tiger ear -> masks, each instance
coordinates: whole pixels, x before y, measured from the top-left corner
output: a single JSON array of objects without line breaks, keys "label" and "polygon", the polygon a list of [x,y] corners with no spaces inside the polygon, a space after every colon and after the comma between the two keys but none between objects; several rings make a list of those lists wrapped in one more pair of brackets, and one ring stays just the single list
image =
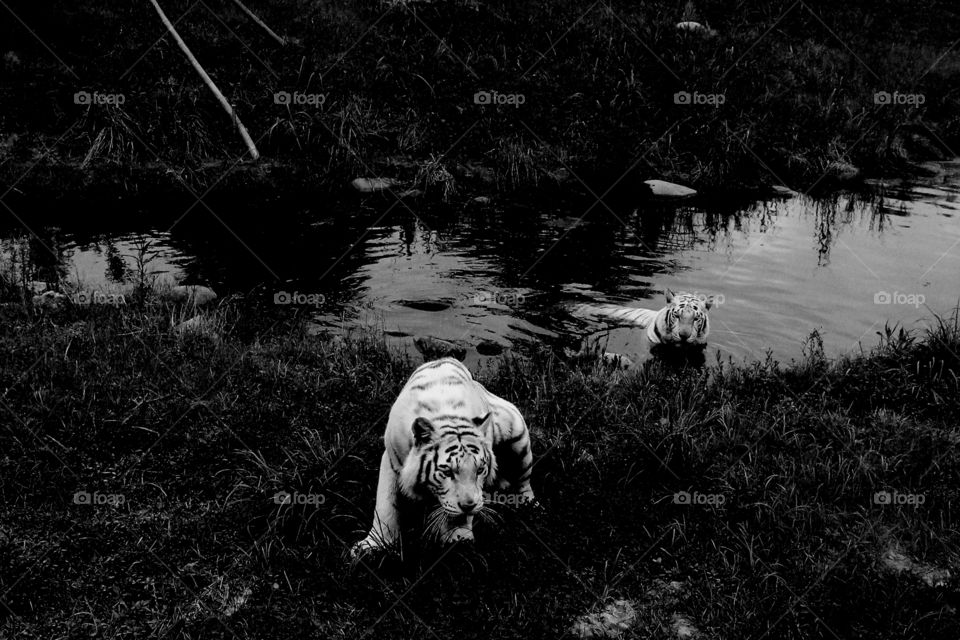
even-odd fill
[{"label": "tiger ear", "polygon": [[711,296],[707,296],[705,299],[705,309],[708,310],[711,308],[714,302],[714,298],[711,294]]},{"label": "tiger ear", "polygon": [[415,445],[419,447],[428,444],[433,441],[435,433],[434,427],[430,421],[422,417],[415,418],[413,425],[413,432],[415,441]]},{"label": "tiger ear", "polygon": [[669,288],[665,288],[664,292],[665,294],[666,301],[668,304],[672,303],[675,295],[673,291]]},{"label": "tiger ear", "polygon": [[491,421],[492,412],[488,412],[485,416],[479,417],[474,417],[472,420],[475,425],[481,429],[485,433],[489,431],[490,424],[492,424]]}]

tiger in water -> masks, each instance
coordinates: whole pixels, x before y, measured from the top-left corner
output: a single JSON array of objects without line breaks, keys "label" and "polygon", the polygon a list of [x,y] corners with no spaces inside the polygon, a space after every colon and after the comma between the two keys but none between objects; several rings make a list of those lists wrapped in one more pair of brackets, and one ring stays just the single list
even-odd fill
[{"label": "tiger in water", "polygon": [[385,450],[381,458],[374,519],[368,535],[353,546],[351,553],[355,558],[366,551],[386,547],[397,541],[400,529],[399,494],[418,501],[436,500],[438,505],[428,514],[426,532],[446,543],[473,540],[473,519],[489,516],[489,506],[485,504],[490,489],[515,491],[518,504],[536,504],[530,481],[533,465],[530,437],[526,423],[516,407],[488,391],[474,379],[463,364],[451,357],[425,363],[416,369],[400,393],[390,412],[384,436]]},{"label": "tiger in water", "polygon": [[710,327],[708,312],[713,303],[713,298],[684,292],[674,293],[667,287],[665,294],[667,305],[658,310],[625,307],[613,305],[578,305],[575,310],[580,314],[612,320],[646,329],[646,336],[652,348],[660,346],[672,346],[702,348],[706,346]]}]

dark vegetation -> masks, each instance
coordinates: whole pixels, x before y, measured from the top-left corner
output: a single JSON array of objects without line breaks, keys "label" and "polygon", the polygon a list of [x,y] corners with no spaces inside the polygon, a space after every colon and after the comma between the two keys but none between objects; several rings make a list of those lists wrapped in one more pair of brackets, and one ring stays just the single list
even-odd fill
[{"label": "dark vegetation", "polygon": [[[619,598],[641,602],[639,621],[627,637],[664,637],[672,615],[681,610],[710,638],[957,638],[957,587],[884,568],[883,556],[893,548],[923,564],[956,572],[960,564],[955,506],[960,477],[956,427],[960,418],[960,330],[955,317],[918,336],[889,330],[875,353],[832,362],[825,359],[814,335],[801,362],[677,369],[657,365],[624,375],[543,352],[505,359],[497,370],[480,373],[491,390],[517,402],[532,427],[540,513],[502,509],[503,523],[479,528],[476,548],[426,549],[408,538],[402,558],[377,558],[350,566],[344,552],[370,525],[385,414],[416,362],[388,350],[380,337],[362,333],[345,340],[306,335],[295,317],[264,322],[229,299],[209,313],[220,339],[170,333],[171,308],[149,306],[149,296],[122,307],[73,307],[42,311],[13,302],[0,308],[0,636],[7,638],[143,637],[358,638],[560,638],[576,617]],[[923,504],[878,504],[874,495],[884,491],[923,497]],[[321,497],[322,504],[276,504],[278,490]],[[675,504],[679,491],[723,498],[720,505]],[[682,594],[667,601],[650,594],[651,584],[684,583]],[[77,491],[90,493],[93,504],[76,504]]]},{"label": "dark vegetation", "polygon": [[[50,187],[67,192],[108,185],[107,193],[143,190],[155,182],[202,191],[252,184],[327,190],[358,175],[394,175],[448,197],[457,192],[554,188],[559,184],[583,191],[582,178],[598,196],[614,186],[611,196],[639,197],[642,178],[665,178],[708,189],[735,189],[784,182],[796,189],[827,188],[851,177],[847,162],[869,173],[912,170],[923,159],[953,156],[960,133],[956,90],[960,53],[954,46],[957,3],[936,0],[825,2],[659,2],[487,1],[385,2],[379,0],[269,1],[248,4],[290,42],[282,48],[225,0],[195,3],[171,0],[162,3],[192,49],[233,104],[259,146],[264,160],[252,167],[229,120],[172,42],[148,2],[54,2],[11,2],[0,11],[0,157],[5,184],[30,194]],[[723,105],[677,105],[673,94],[682,91],[724,95]],[[73,98],[80,91],[123,94],[123,105],[80,105]],[[520,106],[474,104],[479,90],[525,96]],[[923,104],[877,105],[874,93],[922,94]],[[276,93],[323,94],[323,105],[277,104]],[[715,37],[678,32],[675,23],[695,19],[718,31]]]}]

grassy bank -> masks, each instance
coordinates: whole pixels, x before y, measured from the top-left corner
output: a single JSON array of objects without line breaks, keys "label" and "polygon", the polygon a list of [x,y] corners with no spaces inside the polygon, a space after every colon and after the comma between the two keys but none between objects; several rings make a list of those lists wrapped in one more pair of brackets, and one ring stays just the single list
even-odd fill
[{"label": "grassy bank", "polygon": [[[955,508],[960,480],[957,429],[960,412],[960,327],[953,321],[917,337],[892,332],[870,356],[827,363],[813,341],[803,362],[678,371],[657,367],[622,375],[538,353],[480,375],[492,390],[516,402],[531,425],[535,458],[534,487],[545,508],[541,514],[504,510],[501,526],[479,528],[477,547],[444,553],[408,543],[404,557],[348,565],[344,548],[363,534],[372,511],[385,413],[415,363],[393,353],[372,333],[343,341],[307,336],[293,317],[268,325],[229,300],[214,311],[220,339],[170,333],[168,308],[69,307],[35,314],[16,304],[0,307],[0,452],[0,635],[11,638],[122,637],[365,637],[559,638],[577,617],[618,598],[636,602],[638,619],[627,637],[665,637],[674,614],[683,613],[709,638],[957,638],[957,583],[940,579],[960,566]],[[276,504],[278,490],[312,497],[310,503]]]},{"label": "grassy bank", "polygon": [[[848,177],[848,163],[869,173],[909,171],[912,162],[953,155],[960,135],[956,93],[960,52],[953,48],[958,8],[950,2],[742,2],[732,9],[727,2],[508,2],[392,2],[348,0],[249,3],[268,23],[290,40],[281,48],[229,2],[193,4],[176,0],[162,3],[189,45],[236,108],[264,156],[265,169],[232,174],[239,183],[268,184],[292,174],[298,188],[330,188],[358,175],[388,175],[448,196],[455,192],[508,191],[563,185],[582,190],[581,177],[599,194],[616,183],[615,194],[638,198],[642,178],[665,178],[708,189],[730,189],[783,182],[796,189],[833,186]],[[108,193],[154,187],[210,187],[245,154],[232,124],[168,37],[148,2],[118,5],[100,0],[77,4],[58,1],[49,4],[10,2],[0,23],[0,157],[4,182],[28,193],[75,183],[82,188],[106,184]],[[677,31],[679,20],[698,20],[718,32],[713,37]],[[101,104],[77,104],[77,92],[105,96]],[[490,93],[492,104],[477,104],[476,93]],[[900,96],[878,105],[877,92]],[[677,104],[680,91],[692,96],[689,104]]]}]

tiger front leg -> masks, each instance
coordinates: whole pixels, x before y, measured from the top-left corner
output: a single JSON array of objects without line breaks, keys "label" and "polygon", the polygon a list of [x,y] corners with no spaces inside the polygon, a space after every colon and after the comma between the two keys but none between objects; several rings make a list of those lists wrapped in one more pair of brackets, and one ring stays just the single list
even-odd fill
[{"label": "tiger front leg", "polygon": [[522,431],[516,436],[496,447],[498,455],[498,463],[502,470],[497,487],[501,490],[510,490],[518,494],[520,504],[533,506],[538,504],[531,486],[533,459],[529,434],[524,424]]},{"label": "tiger front leg", "polygon": [[351,555],[355,558],[367,551],[388,547],[396,541],[399,535],[399,516],[397,506],[398,484],[398,474],[392,469],[388,455],[385,451],[381,459],[374,518],[372,525],[367,537],[352,546]]}]

